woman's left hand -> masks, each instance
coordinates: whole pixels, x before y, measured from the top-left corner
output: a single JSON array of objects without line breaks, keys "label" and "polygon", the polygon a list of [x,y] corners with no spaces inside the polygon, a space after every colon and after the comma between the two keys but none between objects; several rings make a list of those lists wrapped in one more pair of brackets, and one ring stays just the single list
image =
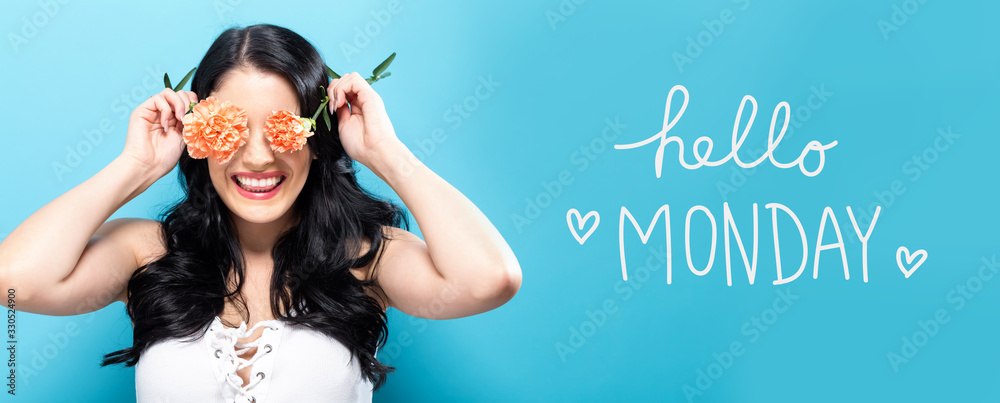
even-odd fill
[{"label": "woman's left hand", "polygon": [[357,71],[330,81],[327,92],[331,100],[331,111],[336,114],[340,140],[345,150],[351,158],[363,164],[370,169],[374,169],[373,164],[375,158],[383,157],[378,154],[395,149],[399,142],[386,112],[381,98]]}]

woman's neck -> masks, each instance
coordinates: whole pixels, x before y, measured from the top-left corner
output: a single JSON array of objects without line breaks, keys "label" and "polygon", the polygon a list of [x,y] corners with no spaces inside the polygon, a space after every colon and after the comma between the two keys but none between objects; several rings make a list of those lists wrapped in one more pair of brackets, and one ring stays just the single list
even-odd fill
[{"label": "woman's neck", "polygon": [[260,256],[270,257],[273,248],[278,239],[283,233],[297,224],[299,219],[293,208],[288,211],[277,220],[267,223],[254,223],[237,216],[233,216],[232,220],[239,243],[244,254],[249,258]]}]

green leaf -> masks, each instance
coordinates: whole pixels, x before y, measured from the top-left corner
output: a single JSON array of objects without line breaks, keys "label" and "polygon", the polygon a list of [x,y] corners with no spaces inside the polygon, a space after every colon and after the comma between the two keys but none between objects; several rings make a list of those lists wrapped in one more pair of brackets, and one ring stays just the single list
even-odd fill
[{"label": "green leaf", "polygon": [[335,72],[328,66],[326,66],[327,71],[329,76],[334,79],[338,79],[342,77],[341,76]]},{"label": "green leaf", "polygon": [[[198,68],[197,67],[193,68],[185,75],[177,86],[173,88],[174,91],[178,91],[184,88],[184,87],[192,76],[195,71]],[[168,84],[168,89],[169,87],[169,81]]]},{"label": "green leaf", "polygon": [[164,80],[165,88],[172,88],[172,86],[169,78],[167,73],[165,73],[164,76]]},{"label": "green leaf", "polygon": [[378,81],[391,75],[390,71],[385,73],[377,76],[372,76],[365,80],[370,84],[373,84]]},{"label": "green leaf", "polygon": [[394,59],[397,53],[394,52],[386,59],[373,70],[373,76],[378,76],[387,69],[387,68]]},{"label": "green leaf", "polygon": [[329,112],[326,110],[324,110],[323,115],[323,119],[325,122],[328,129],[328,131],[332,131],[332,127],[329,115]]}]

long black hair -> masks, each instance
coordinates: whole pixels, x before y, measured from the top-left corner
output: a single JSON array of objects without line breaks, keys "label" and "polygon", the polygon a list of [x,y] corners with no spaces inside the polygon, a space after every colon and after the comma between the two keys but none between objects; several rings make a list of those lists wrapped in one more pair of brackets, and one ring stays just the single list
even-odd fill
[{"label": "long black hair", "polygon": [[[279,237],[272,251],[274,265],[270,297],[273,315],[291,323],[308,326],[342,342],[359,361],[361,370],[376,391],[395,368],[379,363],[374,354],[387,340],[386,316],[375,299],[365,292],[366,287],[377,287],[374,276],[361,281],[349,270],[379,262],[383,244],[390,238],[384,226],[410,226],[403,209],[366,191],[358,183],[353,162],[341,145],[335,122],[331,132],[321,120],[307,143],[317,158],[312,162],[305,185],[294,204],[301,221]],[[246,303],[239,294],[245,279],[244,258],[231,221],[230,212],[217,193],[209,176],[207,159],[193,159],[183,152],[179,161],[179,177],[186,196],[160,217],[167,253],[135,271],[128,282],[127,312],[133,323],[133,346],[105,355],[101,366],[119,363],[134,367],[144,349],[163,339],[197,337],[223,310],[227,298],[240,301],[246,315]],[[264,24],[225,30],[209,48],[192,78],[192,89],[202,100],[215,90],[224,74],[237,68],[250,68],[284,77],[296,90],[302,115],[311,113],[321,104],[321,89],[329,80],[322,57],[307,40],[286,28]],[[289,309],[296,309],[297,315],[286,315]],[[236,279],[235,289],[228,279]]]}]

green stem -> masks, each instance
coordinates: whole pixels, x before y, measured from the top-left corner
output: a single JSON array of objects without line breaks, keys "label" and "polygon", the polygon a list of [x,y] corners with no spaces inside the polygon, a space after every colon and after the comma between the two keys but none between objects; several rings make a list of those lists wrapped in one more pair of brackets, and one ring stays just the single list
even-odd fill
[{"label": "green stem", "polygon": [[318,118],[319,114],[328,103],[329,101],[328,97],[324,97],[324,99],[321,103],[312,117],[313,120],[316,120]]}]

